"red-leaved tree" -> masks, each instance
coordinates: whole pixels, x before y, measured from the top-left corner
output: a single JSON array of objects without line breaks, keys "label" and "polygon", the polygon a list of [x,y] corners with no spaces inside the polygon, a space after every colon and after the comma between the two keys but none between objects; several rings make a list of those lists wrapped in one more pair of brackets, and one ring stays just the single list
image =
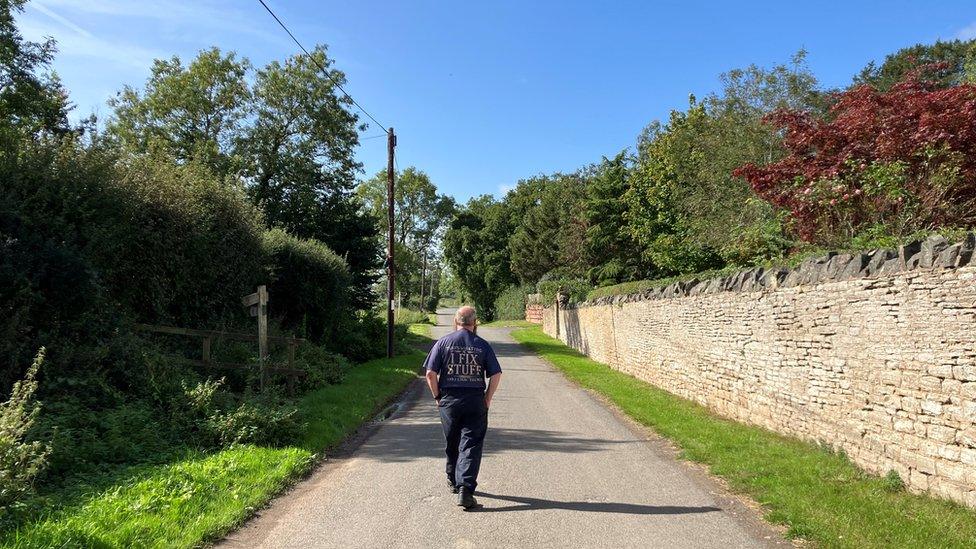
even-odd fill
[{"label": "red-leaved tree", "polygon": [[857,86],[837,95],[827,117],[821,118],[804,111],[780,110],[768,115],[765,120],[782,131],[787,155],[779,161],[762,166],[747,164],[735,170],[734,175],[745,178],[759,196],[792,213],[793,228],[802,239],[828,245],[840,244],[867,230],[897,236],[939,227],[973,226],[976,216],[976,86],[971,83],[940,90],[918,78],[917,72],[883,93],[867,85]]}]

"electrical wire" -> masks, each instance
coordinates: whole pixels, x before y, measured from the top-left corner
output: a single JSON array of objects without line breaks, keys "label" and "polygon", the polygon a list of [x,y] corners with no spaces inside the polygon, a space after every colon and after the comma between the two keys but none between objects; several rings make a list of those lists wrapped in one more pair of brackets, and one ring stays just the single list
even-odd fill
[{"label": "electrical wire", "polygon": [[381,128],[386,129],[386,126],[382,124],[374,117],[347,92],[342,87],[339,83],[329,72],[325,66],[318,62],[309,52],[275,13],[267,4],[264,0],[257,0],[299,47],[322,71],[333,83],[356,107]]}]

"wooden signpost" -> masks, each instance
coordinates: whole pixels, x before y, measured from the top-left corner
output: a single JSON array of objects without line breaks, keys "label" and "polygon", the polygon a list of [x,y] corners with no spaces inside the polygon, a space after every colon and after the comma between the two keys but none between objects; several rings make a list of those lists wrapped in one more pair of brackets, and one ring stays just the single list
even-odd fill
[{"label": "wooden signpost", "polygon": [[242,306],[250,308],[250,312],[251,316],[256,316],[258,321],[258,333],[259,361],[261,372],[261,386],[263,387],[265,381],[266,365],[268,357],[268,329],[267,314],[268,294],[265,285],[260,285],[255,293],[250,294],[242,298]]}]

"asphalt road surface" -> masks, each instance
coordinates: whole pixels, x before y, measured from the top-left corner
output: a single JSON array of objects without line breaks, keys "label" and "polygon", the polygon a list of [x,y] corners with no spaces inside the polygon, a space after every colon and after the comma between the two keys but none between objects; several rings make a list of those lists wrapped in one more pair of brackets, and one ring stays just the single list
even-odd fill
[{"label": "asphalt road surface", "polygon": [[[258,516],[218,545],[225,547],[425,547],[628,547],[709,548],[764,547],[788,545],[777,531],[760,520],[756,511],[728,494],[697,467],[676,460],[672,449],[570,382],[541,359],[513,342],[506,329],[480,329],[479,334],[493,344],[504,371],[501,387],[492,404],[477,497],[483,509],[464,513],[447,487],[443,463],[443,437],[435,405],[419,382],[407,393],[398,412],[368,429],[359,445],[320,467],[312,476],[276,500]],[[441,309],[434,332],[438,337],[450,331],[451,311]]]}]

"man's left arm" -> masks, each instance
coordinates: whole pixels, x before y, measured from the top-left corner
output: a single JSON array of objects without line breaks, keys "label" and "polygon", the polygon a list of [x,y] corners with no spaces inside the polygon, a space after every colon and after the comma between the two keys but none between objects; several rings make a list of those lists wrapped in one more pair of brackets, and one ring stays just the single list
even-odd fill
[{"label": "man's left arm", "polygon": [[492,399],[499,386],[502,373],[501,367],[493,350],[488,345],[486,356],[486,372],[488,376],[488,386],[485,395],[484,401],[486,408],[490,408]]}]

